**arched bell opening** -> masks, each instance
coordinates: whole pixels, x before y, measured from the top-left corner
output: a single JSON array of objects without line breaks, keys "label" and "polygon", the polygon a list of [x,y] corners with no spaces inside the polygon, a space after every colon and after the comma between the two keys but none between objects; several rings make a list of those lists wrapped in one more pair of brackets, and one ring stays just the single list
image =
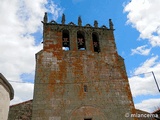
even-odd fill
[{"label": "arched bell opening", "polygon": [[62,33],[62,49],[66,51],[70,50],[70,45],[69,32],[68,30],[63,30]]},{"label": "arched bell opening", "polygon": [[78,50],[86,50],[85,37],[85,36],[84,32],[80,31],[78,31],[77,34],[77,38]]},{"label": "arched bell opening", "polygon": [[92,33],[92,37],[93,45],[94,52],[98,52],[99,54],[100,51],[99,38],[97,33]]}]

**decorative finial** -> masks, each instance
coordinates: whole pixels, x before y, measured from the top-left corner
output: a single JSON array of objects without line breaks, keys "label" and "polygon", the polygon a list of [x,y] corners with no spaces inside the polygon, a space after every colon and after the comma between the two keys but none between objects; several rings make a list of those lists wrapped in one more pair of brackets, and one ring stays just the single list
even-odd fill
[{"label": "decorative finial", "polygon": [[62,18],[62,19],[61,23],[64,24],[65,24],[65,15],[63,13]]},{"label": "decorative finial", "polygon": [[110,18],[109,21],[109,25],[110,29],[114,29],[113,26],[112,20]]},{"label": "decorative finial", "polygon": [[81,26],[82,26],[82,21],[80,15],[78,18],[78,25]]},{"label": "decorative finial", "polygon": [[46,23],[48,22],[48,16],[46,11],[44,17],[43,22]]},{"label": "decorative finial", "polygon": [[98,23],[96,19],[94,22],[94,27],[98,28],[96,27],[98,27]]}]

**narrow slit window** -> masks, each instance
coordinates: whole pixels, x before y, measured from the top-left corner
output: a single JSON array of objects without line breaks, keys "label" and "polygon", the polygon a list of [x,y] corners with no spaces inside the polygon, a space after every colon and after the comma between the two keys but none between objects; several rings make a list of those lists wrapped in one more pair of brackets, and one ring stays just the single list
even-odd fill
[{"label": "narrow slit window", "polygon": [[66,51],[70,50],[70,45],[69,32],[68,30],[63,30],[62,35],[62,49]]},{"label": "narrow slit window", "polygon": [[92,36],[93,44],[94,52],[98,52],[99,53],[100,52],[100,48],[99,41],[97,33],[93,33]]},{"label": "narrow slit window", "polygon": [[81,50],[86,50],[85,40],[84,33],[85,32],[78,31],[77,33],[77,37],[78,49]]},{"label": "narrow slit window", "polygon": [[88,92],[88,86],[86,85],[84,85],[84,92]]}]

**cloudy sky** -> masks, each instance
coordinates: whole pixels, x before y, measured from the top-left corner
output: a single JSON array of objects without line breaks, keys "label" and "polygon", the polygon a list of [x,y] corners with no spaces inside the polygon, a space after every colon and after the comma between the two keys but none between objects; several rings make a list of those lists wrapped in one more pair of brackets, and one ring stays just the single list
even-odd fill
[{"label": "cloudy sky", "polygon": [[93,25],[94,20],[98,20],[99,26],[105,25],[108,26],[108,19],[111,18],[114,24],[115,32],[115,39],[117,46],[118,52],[125,60],[126,67],[134,102],[136,108],[147,111],[152,112],[157,109],[160,105],[160,94],[155,83],[154,78],[152,72],[153,71],[155,75],[159,85],[160,85],[160,19],[160,13],[159,8],[160,4],[160,0],[103,0],[99,1],[95,0],[48,0],[1,0],[0,9],[0,17],[1,15],[0,24],[0,71],[8,80],[12,85],[15,91],[15,95],[14,100],[11,101],[11,104],[15,104],[21,102],[32,99],[33,95],[35,63],[35,53],[42,49],[42,25],[41,21],[43,20],[44,12],[48,12],[49,16],[49,21],[54,20],[60,23],[62,13],[65,13],[66,17],[66,23],[73,22],[77,24],[78,15],[82,17],[82,24],[84,25],[88,23]]}]

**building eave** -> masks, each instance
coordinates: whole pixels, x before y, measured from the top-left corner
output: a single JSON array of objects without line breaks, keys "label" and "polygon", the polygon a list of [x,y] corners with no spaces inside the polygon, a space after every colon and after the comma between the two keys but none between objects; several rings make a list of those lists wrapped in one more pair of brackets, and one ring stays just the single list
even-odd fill
[{"label": "building eave", "polygon": [[14,90],[12,86],[11,85],[4,76],[0,73],[0,80],[1,78],[0,82],[9,93],[10,95],[10,99],[11,101],[14,97]]}]

